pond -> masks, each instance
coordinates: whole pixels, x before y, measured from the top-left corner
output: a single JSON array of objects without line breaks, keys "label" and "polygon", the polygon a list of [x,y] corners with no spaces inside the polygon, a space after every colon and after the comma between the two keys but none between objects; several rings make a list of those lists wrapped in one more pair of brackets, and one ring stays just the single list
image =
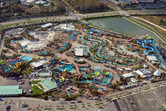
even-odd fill
[{"label": "pond", "polygon": [[132,35],[143,36],[147,34],[148,34],[156,40],[159,40],[158,36],[153,33],[152,32],[145,29],[140,26],[137,25],[121,17],[110,17],[106,18],[102,18],[90,20],[87,21],[90,22],[92,24],[97,26],[100,27],[104,28],[109,29],[116,32],[128,34]]}]

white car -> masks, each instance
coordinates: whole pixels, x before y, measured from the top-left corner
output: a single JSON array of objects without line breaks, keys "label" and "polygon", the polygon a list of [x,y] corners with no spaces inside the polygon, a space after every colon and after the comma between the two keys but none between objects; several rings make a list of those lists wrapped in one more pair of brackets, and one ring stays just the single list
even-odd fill
[{"label": "white car", "polygon": [[26,94],[26,90],[24,90],[23,93]]}]

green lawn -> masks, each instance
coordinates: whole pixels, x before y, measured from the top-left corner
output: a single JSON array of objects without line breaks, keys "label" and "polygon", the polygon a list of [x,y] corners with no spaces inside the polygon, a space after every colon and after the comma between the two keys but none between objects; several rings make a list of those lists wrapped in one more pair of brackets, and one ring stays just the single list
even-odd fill
[{"label": "green lawn", "polygon": [[36,81],[31,81],[31,84],[36,84],[40,82],[40,80],[34,80]]},{"label": "green lawn", "polygon": [[52,110],[52,108],[46,108],[43,110]]},{"label": "green lawn", "polygon": [[32,94],[36,95],[40,95],[44,93],[44,91],[38,88],[40,87],[36,86],[33,86],[32,89]]},{"label": "green lawn", "polygon": [[42,89],[45,88],[40,84],[37,85]]},{"label": "green lawn", "polygon": [[58,110],[65,110],[65,108],[55,108]]}]

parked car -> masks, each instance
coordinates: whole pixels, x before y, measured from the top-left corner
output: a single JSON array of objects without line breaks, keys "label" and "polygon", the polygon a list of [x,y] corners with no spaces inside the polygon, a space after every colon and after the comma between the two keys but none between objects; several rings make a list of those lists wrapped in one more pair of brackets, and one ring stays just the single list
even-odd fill
[{"label": "parked car", "polygon": [[70,101],[71,104],[75,104],[75,101]]},{"label": "parked car", "polygon": [[7,111],[10,110],[11,106],[10,105],[6,105],[6,109]]},{"label": "parked car", "polygon": [[32,93],[32,90],[30,88],[29,93]]},{"label": "parked car", "polygon": [[26,90],[24,90],[23,93],[26,94]]},{"label": "parked car", "polygon": [[99,100],[99,98],[100,97],[96,96],[92,99],[95,100]]},{"label": "parked car", "polygon": [[23,78],[23,76],[19,76],[19,78]]},{"label": "parked car", "polygon": [[82,103],[82,101],[77,101],[78,103]]},{"label": "parked car", "polygon": [[12,76],[12,80],[15,80],[17,78],[13,77]]},{"label": "parked car", "polygon": [[22,104],[22,108],[29,107],[29,105],[27,104]]}]

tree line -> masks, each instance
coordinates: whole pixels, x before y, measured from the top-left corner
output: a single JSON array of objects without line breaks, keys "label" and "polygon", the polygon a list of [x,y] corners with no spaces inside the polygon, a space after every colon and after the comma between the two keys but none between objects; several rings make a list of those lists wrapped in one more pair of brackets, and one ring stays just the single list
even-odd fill
[{"label": "tree line", "polygon": [[25,18],[36,16],[50,16],[60,14],[64,12],[65,12],[65,5],[59,0],[57,0],[57,4],[55,5],[54,3],[50,3],[49,6],[44,6],[40,4],[39,5],[35,5],[23,6],[23,5],[19,3],[11,5],[7,7],[1,8],[0,13],[1,17],[0,15],[0,22],[11,19],[19,18],[23,18],[27,17]]},{"label": "tree line", "polygon": [[79,11],[83,13],[86,12],[96,12],[105,11],[109,9],[109,7],[105,3],[98,0],[66,0],[66,2],[68,2],[74,9]]}]

